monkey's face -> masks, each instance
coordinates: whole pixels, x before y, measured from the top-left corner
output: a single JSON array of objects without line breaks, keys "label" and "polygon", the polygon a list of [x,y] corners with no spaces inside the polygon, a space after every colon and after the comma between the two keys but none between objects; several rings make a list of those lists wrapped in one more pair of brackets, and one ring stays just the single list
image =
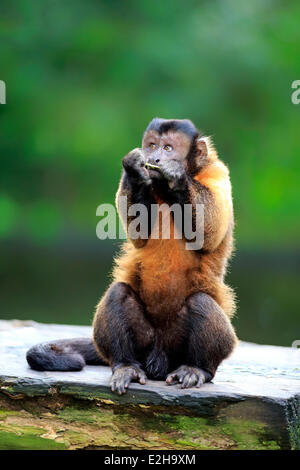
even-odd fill
[{"label": "monkey's face", "polygon": [[[155,166],[164,166],[164,163],[175,160],[181,162],[186,172],[192,176],[196,174],[203,165],[208,154],[205,138],[201,137],[199,132],[191,121],[187,120],[169,120],[158,118],[154,118],[150,123],[144,133],[142,147],[146,162]],[[153,169],[149,171],[151,177],[157,180],[161,179],[161,173],[157,170]]]},{"label": "monkey's face", "polygon": [[182,132],[169,131],[164,134],[160,134],[154,130],[150,130],[145,133],[142,146],[146,161],[151,164],[159,166],[162,163],[167,160],[178,160],[184,162],[191,148],[191,138]]}]

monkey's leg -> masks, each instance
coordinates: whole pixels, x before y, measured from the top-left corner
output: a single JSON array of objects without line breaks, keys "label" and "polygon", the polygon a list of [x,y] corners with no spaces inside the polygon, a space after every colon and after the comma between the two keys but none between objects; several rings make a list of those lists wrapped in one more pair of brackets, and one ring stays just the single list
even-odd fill
[{"label": "monkey's leg", "polygon": [[112,366],[112,373],[111,386],[112,390],[120,394],[124,394],[131,381],[137,380],[143,385],[146,381],[146,376],[142,368],[140,361],[148,347],[153,343],[154,331],[152,326],[145,317],[143,307],[139,298],[128,284],[121,282],[112,284],[98,306],[94,321],[94,340],[101,355]]},{"label": "monkey's leg", "polygon": [[186,348],[181,366],[169,375],[165,381],[169,384],[179,382],[182,388],[186,388],[194,386],[199,387],[204,383],[212,380],[220,363],[230,354],[236,345],[237,339],[233,328],[229,320],[214,299],[205,293],[198,293],[190,296],[186,301],[187,313],[187,327]]},{"label": "monkey's leg", "polygon": [[53,341],[39,344],[32,347],[27,351],[26,358],[28,363],[32,369],[41,371],[45,370],[52,371],[78,371],[82,369],[85,364],[94,365],[105,365],[104,361],[101,359],[91,338],[78,338],[74,339],[66,339]]}]

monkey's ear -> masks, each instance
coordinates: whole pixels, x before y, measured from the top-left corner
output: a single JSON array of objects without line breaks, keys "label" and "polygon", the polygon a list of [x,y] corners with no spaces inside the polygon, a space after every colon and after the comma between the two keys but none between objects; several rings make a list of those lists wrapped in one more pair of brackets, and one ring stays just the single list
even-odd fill
[{"label": "monkey's ear", "polygon": [[198,156],[201,160],[206,158],[208,154],[208,148],[209,144],[208,139],[207,137],[202,137],[198,139],[197,138],[197,142]]}]

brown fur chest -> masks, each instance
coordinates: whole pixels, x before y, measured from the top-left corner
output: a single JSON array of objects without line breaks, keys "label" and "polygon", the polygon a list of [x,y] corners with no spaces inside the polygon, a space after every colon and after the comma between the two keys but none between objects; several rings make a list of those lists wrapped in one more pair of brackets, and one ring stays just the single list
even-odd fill
[{"label": "brown fur chest", "polygon": [[169,316],[179,311],[182,307],[186,298],[189,293],[189,286],[188,271],[195,266],[195,256],[193,252],[185,249],[185,240],[170,238],[172,239],[150,239],[145,247],[141,250],[139,263],[140,289],[140,296],[146,305],[147,311],[155,316]]}]

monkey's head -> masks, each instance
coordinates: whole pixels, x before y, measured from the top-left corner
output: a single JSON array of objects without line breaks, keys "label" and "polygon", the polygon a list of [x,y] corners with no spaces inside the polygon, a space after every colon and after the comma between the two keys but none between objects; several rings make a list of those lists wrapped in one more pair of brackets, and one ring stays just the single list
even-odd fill
[{"label": "monkey's head", "polygon": [[207,163],[208,159],[215,152],[209,152],[213,149],[208,138],[203,136],[190,120],[186,119],[182,120],[170,120],[159,118],[154,118],[149,124],[144,133],[143,137],[142,146],[146,161],[154,165],[158,165],[167,159],[178,160],[183,163],[187,172],[192,176],[196,175]]}]

